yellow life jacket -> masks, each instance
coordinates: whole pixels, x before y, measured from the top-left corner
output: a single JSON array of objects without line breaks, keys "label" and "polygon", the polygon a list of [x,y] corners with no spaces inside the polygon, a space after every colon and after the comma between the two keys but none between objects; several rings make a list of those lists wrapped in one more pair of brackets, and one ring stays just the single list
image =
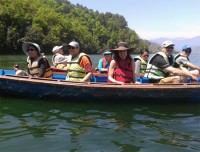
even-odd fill
[{"label": "yellow life jacket", "polygon": [[78,56],[72,59],[72,57],[69,58],[69,62],[67,64],[67,75],[66,80],[75,81],[79,81],[83,79],[86,75],[85,69],[83,68],[79,65],[80,60],[83,56],[87,56],[90,60],[89,56],[84,53],[80,53]]}]

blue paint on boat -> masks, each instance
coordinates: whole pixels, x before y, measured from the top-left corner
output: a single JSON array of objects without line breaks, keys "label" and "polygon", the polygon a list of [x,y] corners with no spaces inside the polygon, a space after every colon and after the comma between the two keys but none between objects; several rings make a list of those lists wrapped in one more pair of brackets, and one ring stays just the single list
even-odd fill
[{"label": "blue paint on boat", "polygon": [[[141,77],[137,77],[137,80],[143,84],[127,84],[123,85],[115,84],[107,84],[107,76],[93,76],[90,83],[74,82],[65,81],[66,73],[59,74],[54,73],[53,78],[55,79],[35,78],[12,76],[15,74],[14,70],[4,70],[0,69],[0,95],[4,95],[9,96],[11,95],[22,96],[30,98],[37,98],[60,99],[64,99],[66,100],[70,98],[80,100],[89,100],[96,101],[93,99],[104,100],[111,99],[123,101],[125,99],[133,102],[139,99],[150,101],[151,100],[157,100],[157,99],[161,101],[166,100],[170,101],[182,100],[180,101],[186,100],[200,102],[200,83],[170,84],[152,84],[148,83],[148,79]],[[200,82],[200,76],[199,79]],[[190,79],[187,80],[190,81]]]},{"label": "blue paint on boat", "polygon": [[0,76],[2,76],[4,71],[3,69],[0,69]]},{"label": "blue paint on boat", "polygon": [[66,78],[66,74],[53,74],[52,78],[54,79],[65,80]]},{"label": "blue paint on boat", "polygon": [[3,70],[3,75],[15,75],[15,71],[13,70]]}]

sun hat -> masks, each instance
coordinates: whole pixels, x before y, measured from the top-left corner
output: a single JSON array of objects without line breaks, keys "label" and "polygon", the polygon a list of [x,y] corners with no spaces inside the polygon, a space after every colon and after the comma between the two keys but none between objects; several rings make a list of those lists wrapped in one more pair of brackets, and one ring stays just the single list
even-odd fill
[{"label": "sun hat", "polygon": [[64,47],[62,46],[54,46],[54,48],[52,50],[53,53],[58,52],[56,51],[60,51],[58,50]]},{"label": "sun hat", "polygon": [[67,47],[71,46],[79,49],[79,43],[75,41],[70,42],[67,46],[69,46]]},{"label": "sun hat", "polygon": [[111,52],[107,50],[107,51],[104,52],[103,55],[108,55],[113,54]]},{"label": "sun hat", "polygon": [[29,46],[32,45],[36,47],[39,53],[41,52],[41,50],[38,44],[30,42],[24,42],[22,45],[22,49],[25,54],[27,55],[27,51]]},{"label": "sun hat", "polygon": [[117,50],[131,50],[131,48],[128,48],[127,44],[124,42],[120,42],[117,44],[117,48],[115,49],[110,49],[114,51]]},{"label": "sun hat", "polygon": [[192,47],[188,45],[184,45],[182,48],[182,51],[184,51],[188,49],[193,50],[190,48]]},{"label": "sun hat", "polygon": [[164,41],[162,44],[162,48],[165,48],[169,46],[175,46],[175,45],[172,41],[168,40]]}]

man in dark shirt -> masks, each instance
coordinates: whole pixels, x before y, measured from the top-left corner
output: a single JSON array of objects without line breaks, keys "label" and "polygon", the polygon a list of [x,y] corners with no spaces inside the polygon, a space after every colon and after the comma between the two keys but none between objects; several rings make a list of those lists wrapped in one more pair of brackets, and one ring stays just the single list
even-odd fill
[{"label": "man in dark shirt", "polygon": [[153,61],[152,59],[151,65],[152,64],[156,66],[161,68],[162,69],[166,68],[172,65],[173,63],[173,57],[171,56],[168,57],[169,63],[166,61],[165,61],[161,55],[159,55],[155,57]]}]

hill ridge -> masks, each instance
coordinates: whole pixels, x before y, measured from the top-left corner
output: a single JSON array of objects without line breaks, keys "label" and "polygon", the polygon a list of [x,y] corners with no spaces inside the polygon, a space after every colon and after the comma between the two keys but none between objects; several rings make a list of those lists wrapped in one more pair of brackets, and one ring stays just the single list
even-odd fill
[{"label": "hill ridge", "polygon": [[194,36],[196,37],[189,38],[179,37],[173,38],[161,37],[156,39],[152,39],[148,41],[159,44],[161,46],[164,41],[166,40],[170,40],[174,42],[175,46],[175,50],[179,52],[180,52],[183,46],[186,45],[186,44],[191,46],[192,48],[193,53],[199,53],[200,51],[200,36]]}]

